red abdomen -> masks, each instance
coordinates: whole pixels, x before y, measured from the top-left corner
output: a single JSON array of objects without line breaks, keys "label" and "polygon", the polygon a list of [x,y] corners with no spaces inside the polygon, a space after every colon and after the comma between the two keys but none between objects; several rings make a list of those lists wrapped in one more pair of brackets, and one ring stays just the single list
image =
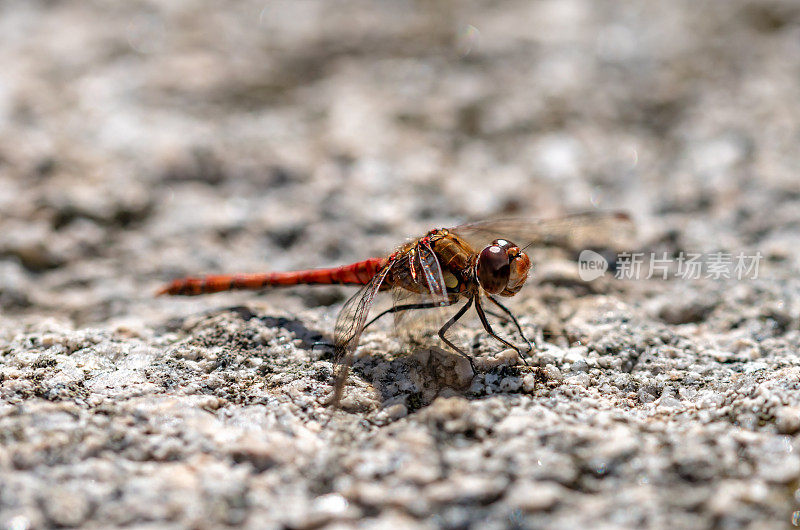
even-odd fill
[{"label": "red abdomen", "polygon": [[256,290],[264,288],[282,286],[324,284],[359,285],[365,285],[382,269],[386,262],[385,258],[371,258],[366,260],[340,267],[310,270],[268,273],[212,275],[201,277],[188,277],[175,280],[158,291],[156,295],[197,295],[232,290]]}]

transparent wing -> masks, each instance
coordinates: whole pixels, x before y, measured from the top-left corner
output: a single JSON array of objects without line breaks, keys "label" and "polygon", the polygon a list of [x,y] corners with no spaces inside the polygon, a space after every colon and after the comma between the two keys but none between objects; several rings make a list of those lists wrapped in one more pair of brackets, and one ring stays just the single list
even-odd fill
[{"label": "transparent wing", "polygon": [[395,330],[399,336],[413,343],[421,342],[428,336],[435,336],[440,327],[448,318],[443,310],[450,305],[452,294],[448,293],[439,259],[430,242],[423,237],[403,247],[393,263],[392,274],[393,308],[387,312],[393,313]]},{"label": "transparent wing", "polygon": [[339,404],[352,361],[352,355],[356,348],[365,325],[367,317],[375,296],[379,291],[387,275],[394,264],[390,262],[365,286],[361,289],[345,303],[337,318],[334,336],[334,348],[335,378],[334,392],[331,403],[335,408]]},{"label": "transparent wing", "polygon": [[523,247],[532,246],[554,246],[574,250],[593,247],[620,248],[632,246],[635,233],[634,226],[629,216],[621,212],[586,212],[553,219],[538,220],[534,219],[504,219],[484,221],[457,226],[449,230],[463,238],[478,249],[483,248],[497,238],[507,239]]},{"label": "transparent wing", "polygon": [[448,305],[448,296],[442,271],[438,259],[429,242],[425,241],[417,245],[420,268],[422,270],[430,295],[432,301],[441,306]]},{"label": "transparent wing", "polygon": [[450,317],[452,310],[452,304],[457,301],[458,296],[454,294],[450,295],[448,300],[443,301],[433,298],[429,292],[417,293],[397,287],[393,289],[393,310],[395,334],[406,342],[419,345],[437,342],[435,338],[439,330]]}]

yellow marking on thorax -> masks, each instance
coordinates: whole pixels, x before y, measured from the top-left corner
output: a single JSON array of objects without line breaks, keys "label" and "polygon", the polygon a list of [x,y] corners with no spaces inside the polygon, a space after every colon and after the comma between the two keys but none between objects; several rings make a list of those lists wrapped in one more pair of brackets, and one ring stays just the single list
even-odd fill
[{"label": "yellow marking on thorax", "polygon": [[445,270],[443,273],[445,284],[448,289],[454,289],[458,286],[459,282],[457,278],[448,270]]}]

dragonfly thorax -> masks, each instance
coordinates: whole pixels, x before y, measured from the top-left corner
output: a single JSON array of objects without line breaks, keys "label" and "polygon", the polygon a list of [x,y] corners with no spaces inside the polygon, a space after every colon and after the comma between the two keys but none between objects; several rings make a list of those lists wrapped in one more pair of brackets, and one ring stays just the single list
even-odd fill
[{"label": "dragonfly thorax", "polygon": [[499,294],[503,296],[511,296],[517,293],[525,282],[531,265],[528,257],[518,246],[511,242],[503,239],[497,239],[481,251],[476,261],[475,270],[478,281],[483,289],[490,294]]}]

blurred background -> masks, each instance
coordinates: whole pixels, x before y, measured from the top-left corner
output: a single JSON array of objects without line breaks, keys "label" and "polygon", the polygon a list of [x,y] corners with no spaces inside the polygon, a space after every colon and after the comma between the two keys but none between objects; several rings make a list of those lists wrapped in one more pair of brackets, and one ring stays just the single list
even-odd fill
[{"label": "blurred background", "polygon": [[[215,528],[226,526],[312,528],[353,526],[475,528],[772,528],[800,522],[800,121],[800,3],[796,0],[511,0],[507,1],[379,0],[0,0],[0,528],[60,527]],[[570,256],[536,260],[535,277],[509,304],[536,347],[528,359],[543,370],[528,374],[477,325],[460,320],[456,336],[476,356],[478,375],[389,337],[378,324],[366,334],[346,392],[350,412],[329,423],[330,350],[312,344],[329,336],[349,288],[303,288],[189,298],[154,298],[160,284],[183,275],[325,267],[382,255],[431,228],[494,217],[551,217],[584,210],[625,210],[634,217],[642,252],[763,253],[759,281],[676,280],[580,282]]]},{"label": "blurred background", "polygon": [[[658,2],[567,0],[486,2],[273,0],[229,2],[186,1],[33,1],[0,3],[0,310],[6,315],[54,314],[85,325],[165,306],[151,297],[160,282],[185,274],[320,267],[385,254],[402,241],[437,226],[501,216],[548,217],[579,209],[623,209],[633,214],[645,247],[669,250],[760,250],[787,275],[800,263],[800,4],[792,1]],[[320,295],[297,305],[340,301]]]}]

